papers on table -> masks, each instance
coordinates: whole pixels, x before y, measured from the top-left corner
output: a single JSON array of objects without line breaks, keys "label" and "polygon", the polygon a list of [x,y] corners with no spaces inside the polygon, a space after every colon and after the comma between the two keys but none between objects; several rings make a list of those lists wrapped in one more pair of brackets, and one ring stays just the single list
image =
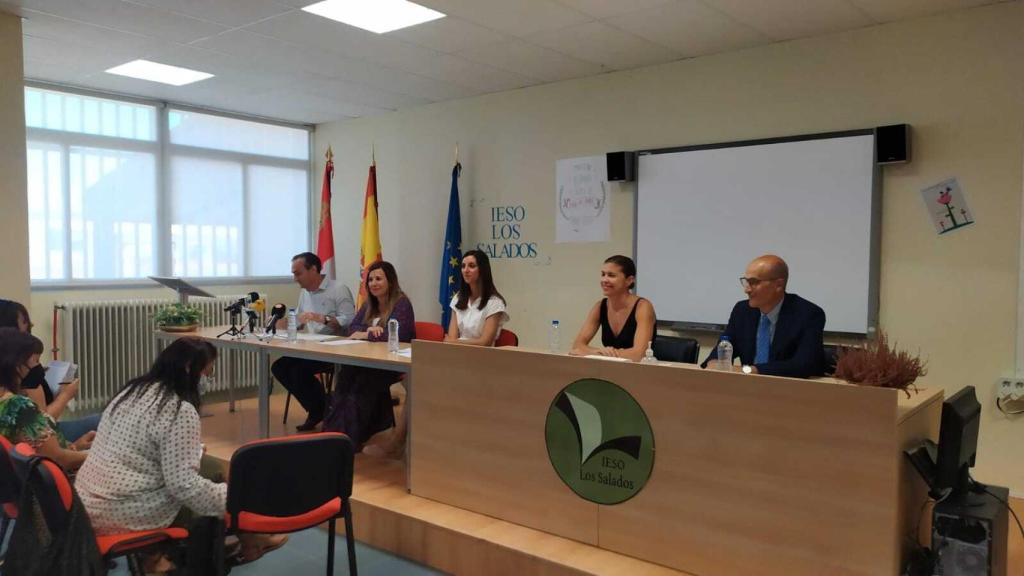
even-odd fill
[{"label": "papers on table", "polygon": [[322,342],[323,345],[333,346],[337,346],[355,344],[366,343],[366,340],[350,339],[336,339],[338,340],[333,340]]},{"label": "papers on table", "polygon": [[583,357],[588,358],[604,360],[622,362],[630,362],[631,360],[627,358],[614,357],[610,356],[594,355],[586,355]]},{"label": "papers on table", "polygon": [[59,385],[70,382],[74,379],[78,369],[78,365],[63,361],[51,361],[45,372],[45,377],[47,384],[54,395],[59,394]]},{"label": "papers on table", "polygon": [[[330,334],[312,334],[300,332],[297,335],[297,341],[306,341],[319,342],[332,341],[338,339],[338,336]],[[278,333],[273,337],[277,339],[287,340],[288,338],[287,333]]]},{"label": "papers on table", "polygon": [[412,356],[412,348],[406,348],[408,349],[404,349],[397,351],[399,352],[395,352],[395,354],[409,358],[413,357]]}]

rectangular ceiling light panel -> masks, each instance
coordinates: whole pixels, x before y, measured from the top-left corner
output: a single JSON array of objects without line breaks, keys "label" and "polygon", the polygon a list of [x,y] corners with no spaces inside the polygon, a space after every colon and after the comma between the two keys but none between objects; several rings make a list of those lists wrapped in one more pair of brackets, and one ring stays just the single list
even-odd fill
[{"label": "rectangular ceiling light panel", "polygon": [[107,73],[119,75],[177,86],[181,86],[210,78],[215,75],[188,69],[149,61],[140,59],[108,69]]},{"label": "rectangular ceiling light panel", "polygon": [[302,8],[302,10],[356,27],[380,34],[412,26],[444,17],[445,14],[406,0],[325,0]]}]

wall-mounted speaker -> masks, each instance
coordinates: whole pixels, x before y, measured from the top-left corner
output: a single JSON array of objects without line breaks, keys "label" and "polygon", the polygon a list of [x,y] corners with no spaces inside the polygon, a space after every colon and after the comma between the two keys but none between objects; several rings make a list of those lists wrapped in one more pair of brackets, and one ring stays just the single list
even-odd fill
[{"label": "wall-mounted speaker", "polygon": [[876,145],[876,163],[881,164],[902,163],[909,162],[911,158],[911,129],[909,124],[898,124],[894,125],[875,127]]},{"label": "wall-mounted speaker", "polygon": [[635,180],[635,171],[636,157],[635,152],[627,151],[622,151],[618,152],[611,152],[606,154],[607,181],[623,181],[630,182]]}]

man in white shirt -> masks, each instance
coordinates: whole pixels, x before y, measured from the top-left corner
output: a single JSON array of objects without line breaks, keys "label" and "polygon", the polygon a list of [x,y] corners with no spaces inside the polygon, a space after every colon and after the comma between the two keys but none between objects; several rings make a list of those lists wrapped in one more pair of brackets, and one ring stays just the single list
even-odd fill
[{"label": "man in white shirt", "polygon": [[[348,287],[321,274],[322,262],[314,253],[304,252],[293,257],[291,264],[292,275],[301,288],[296,310],[300,329],[308,327],[309,331],[322,334],[341,334],[351,321],[355,314],[354,300]],[[300,431],[312,431],[323,419],[326,407],[326,398],[323,386],[315,375],[334,369],[332,364],[323,362],[286,357],[282,357],[273,363],[271,370],[275,377],[285,386],[308,413],[306,421],[296,427]],[[286,325],[287,319],[279,320],[279,326]]]}]

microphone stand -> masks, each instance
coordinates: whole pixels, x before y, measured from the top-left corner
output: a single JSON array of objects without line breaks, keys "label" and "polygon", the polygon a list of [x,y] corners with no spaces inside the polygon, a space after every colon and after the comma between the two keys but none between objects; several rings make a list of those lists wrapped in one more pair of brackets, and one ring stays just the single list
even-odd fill
[{"label": "microphone stand", "polygon": [[244,332],[238,328],[237,324],[239,324],[241,314],[241,310],[238,308],[232,307],[230,311],[230,318],[231,326],[226,330],[215,337],[219,338],[226,336],[230,336],[234,338],[244,337]]}]

